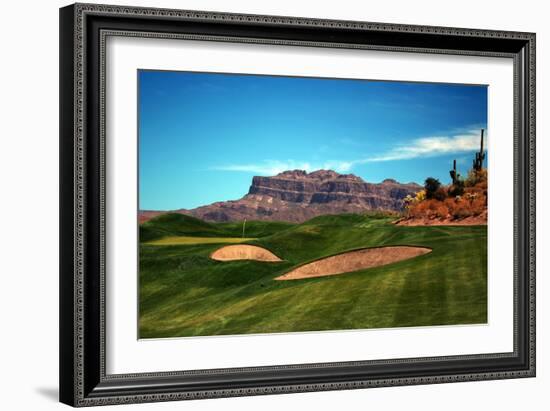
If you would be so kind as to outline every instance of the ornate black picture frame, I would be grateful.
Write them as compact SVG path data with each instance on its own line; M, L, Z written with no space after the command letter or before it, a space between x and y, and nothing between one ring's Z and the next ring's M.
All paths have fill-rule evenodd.
M60 401L75 406L84 406L267 394L528 377L535 377L535 34L531 33L297 18L83 4L76 4L60 9L60 266ZM339 48L512 58L514 68L514 352L460 356L363 361L360 357L354 362L285 365L207 370L174 370L169 372L111 375L105 372L105 229L105 39L109 36L128 36Z

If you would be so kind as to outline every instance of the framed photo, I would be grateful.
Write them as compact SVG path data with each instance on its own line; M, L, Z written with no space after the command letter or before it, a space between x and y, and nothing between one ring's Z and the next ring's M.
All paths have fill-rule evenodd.
M528 377L535 375L535 34L529 33L82 4L60 9L60 160L61 247L60 266L60 400L68 405L81 406Z

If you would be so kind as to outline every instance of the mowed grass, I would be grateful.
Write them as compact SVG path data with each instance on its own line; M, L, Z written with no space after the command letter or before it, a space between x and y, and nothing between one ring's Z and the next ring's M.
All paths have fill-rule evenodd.
M390 218L382 216L339 215L318 217L302 224L247 222L247 227L261 231L266 235L249 234L259 238L244 242L266 247L285 261L274 264L251 261L220 262L211 260L208 256L220 246L215 244L140 245L140 314L139 329L141 338L288 332L487 323L487 226L451 226L413 227L395 226ZM384 266L341 275L290 281L273 281L275 277L283 274L300 264L338 253L359 248L386 245L406 245L430 247L433 251L426 255ZM210 224L184 216L161 218L159 229L154 219L145 224L151 232L163 232L166 237L184 235L191 237L201 230L201 237L235 237L243 225L238 223ZM172 232L166 219L175 224Z
M248 241L252 241L257 238L222 237L203 237L181 236L168 236L155 240L145 243L151 245L179 245L184 244L188 245L193 244L212 244L235 243L240 243Z

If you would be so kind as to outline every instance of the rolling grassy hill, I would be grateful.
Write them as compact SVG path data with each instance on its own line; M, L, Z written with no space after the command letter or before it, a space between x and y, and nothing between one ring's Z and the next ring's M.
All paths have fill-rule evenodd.
M176 237L180 236L193 237L241 237L243 233L243 222L209 223L193 217L177 213L167 213L154 218L140 225L140 242L145 243L150 242L168 237ZM254 238L266 236L282 231L287 228L292 227L293 223L281 222L255 221L245 222L245 234L247 238Z
M166 214L144 223L140 228L140 319L139 326L140 338L284 332L483 323L487 322L487 226L459 226L408 227L392 225L392 218L384 215L349 215L320 216L301 224L247 221L245 233L244 243L265 247L285 261L275 263L248 261L221 262L210 259L209 255L229 238L237 239L242 236L242 223L209 223L179 214ZM277 282L272 279L304 263L349 250L386 245L409 245L429 247L433 252L422 256L388 265L336 276ZM172 245L156 245L150 243L169 237L197 237L195 242ZM201 243L200 238L210 239Z

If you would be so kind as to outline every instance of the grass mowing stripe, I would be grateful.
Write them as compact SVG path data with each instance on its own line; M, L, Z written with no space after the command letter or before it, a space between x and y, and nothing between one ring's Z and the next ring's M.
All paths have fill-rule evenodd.
M209 259L209 255L220 246L211 241L232 239L246 241L238 237L239 223L203 224L190 219L175 217L177 231L165 220L161 222L163 233L177 232L164 237L189 237L191 243L156 245L140 244L140 337L144 338L351 329L487 323L487 226L460 226L408 227L392 225L392 219L374 218L356 215L321 216L300 225L259 223L248 234L258 238L253 244L266 247L286 261L273 265L255 261L216 262ZM354 249L388 245L412 245L432 248L432 253L388 265L342 275L281 282L272 279L308 261ZM151 219L150 229L161 229Z

